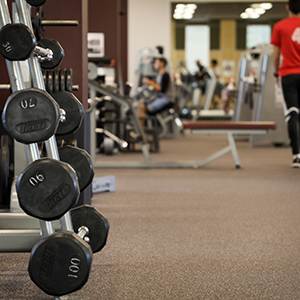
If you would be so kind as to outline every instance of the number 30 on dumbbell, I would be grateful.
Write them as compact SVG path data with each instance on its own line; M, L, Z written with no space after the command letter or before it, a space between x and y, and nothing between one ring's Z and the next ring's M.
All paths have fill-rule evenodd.
M62 47L57 41L53 40L48 40L44 39L39 41L37 45L36 39L30 29L23 24L13 23L15 24L8 24L2 27L0 31L0 52L5 59L12 61L24 60L28 59L31 55L33 53L37 54L39 59L41 62L41 67L44 69L51 69L55 68L59 66L64 57L64 52Z

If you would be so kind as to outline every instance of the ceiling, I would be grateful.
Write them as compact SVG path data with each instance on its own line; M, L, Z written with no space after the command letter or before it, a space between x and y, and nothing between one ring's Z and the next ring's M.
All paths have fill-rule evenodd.
M250 2L216 2L212 3L212 2L207 3L201 2L195 2L191 1L190 3L194 3L197 4L197 9L195 12L193 19L188 21L197 21L223 19L240 19L240 15L246 8L251 6L256 1ZM286 9L287 2L273 2L273 8L260 17L259 20L265 21L270 20L276 20L284 18L288 16ZM183 3L188 1L182 1L180 2L172 3L172 10L173 12L177 3Z

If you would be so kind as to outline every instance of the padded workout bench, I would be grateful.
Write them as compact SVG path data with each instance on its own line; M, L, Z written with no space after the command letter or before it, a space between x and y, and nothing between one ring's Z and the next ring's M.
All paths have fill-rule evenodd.
M147 169L170 168L200 168L205 166L229 152L231 152L236 168L240 168L240 162L234 138L235 135L262 135L267 134L269 130L275 130L277 125L273 122L189 122L183 124L183 129L190 130L194 134L216 134L221 135L226 134L227 136L229 145L217 152L202 161L180 161L170 162L127 162L123 163L117 162L118 163L110 162L98 162L97 167L102 168L142 168Z
M229 145L226 147L215 153L203 161L201 165L205 165L219 158L229 152L231 152L236 168L240 168L240 162L239 157L234 138L235 135L262 135L267 134L269 130L275 130L277 125L273 122L190 122L182 124L185 130L191 130L191 134L216 134L221 135L226 133Z

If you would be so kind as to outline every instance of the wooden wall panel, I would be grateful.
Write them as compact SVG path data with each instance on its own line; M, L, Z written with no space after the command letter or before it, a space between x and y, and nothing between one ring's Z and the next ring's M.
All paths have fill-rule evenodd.
M128 37L127 30L127 0L89 0L89 21L88 28L89 32L101 32L105 34L105 55L111 57L116 60L117 67L119 66L121 61L123 79L123 83L127 81L127 49L128 45L127 41ZM118 27L120 31L120 37L118 41ZM120 58L118 62L118 50L120 54Z

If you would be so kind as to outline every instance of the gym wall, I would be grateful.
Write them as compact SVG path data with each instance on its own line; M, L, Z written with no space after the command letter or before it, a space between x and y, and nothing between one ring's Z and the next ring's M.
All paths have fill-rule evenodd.
M127 41L128 37L127 28L127 0L89 0L89 12L88 31L98 33L100 32L105 34L105 56L109 56L116 60L117 71L116 69L117 83L118 81L118 68L121 64L123 83L127 82L127 50L128 46Z
M153 48L156 46L160 45L164 47L164 52L167 59L171 58L171 0L128 0L128 79L131 83L135 83L135 74L137 67L139 51L144 48Z
M75 27L70 27L66 26L62 27L46 27L45 38L54 39L60 43L64 49L65 53L65 57L59 68L73 68L73 84L79 85L79 91L73 92L76 96L83 104L85 109L87 109L88 89L87 72L88 74L87 63L87 44L88 4L88 0L64 0L59 2L59 7L57 1L49 0L43 5L46 20L79 20L79 25Z

